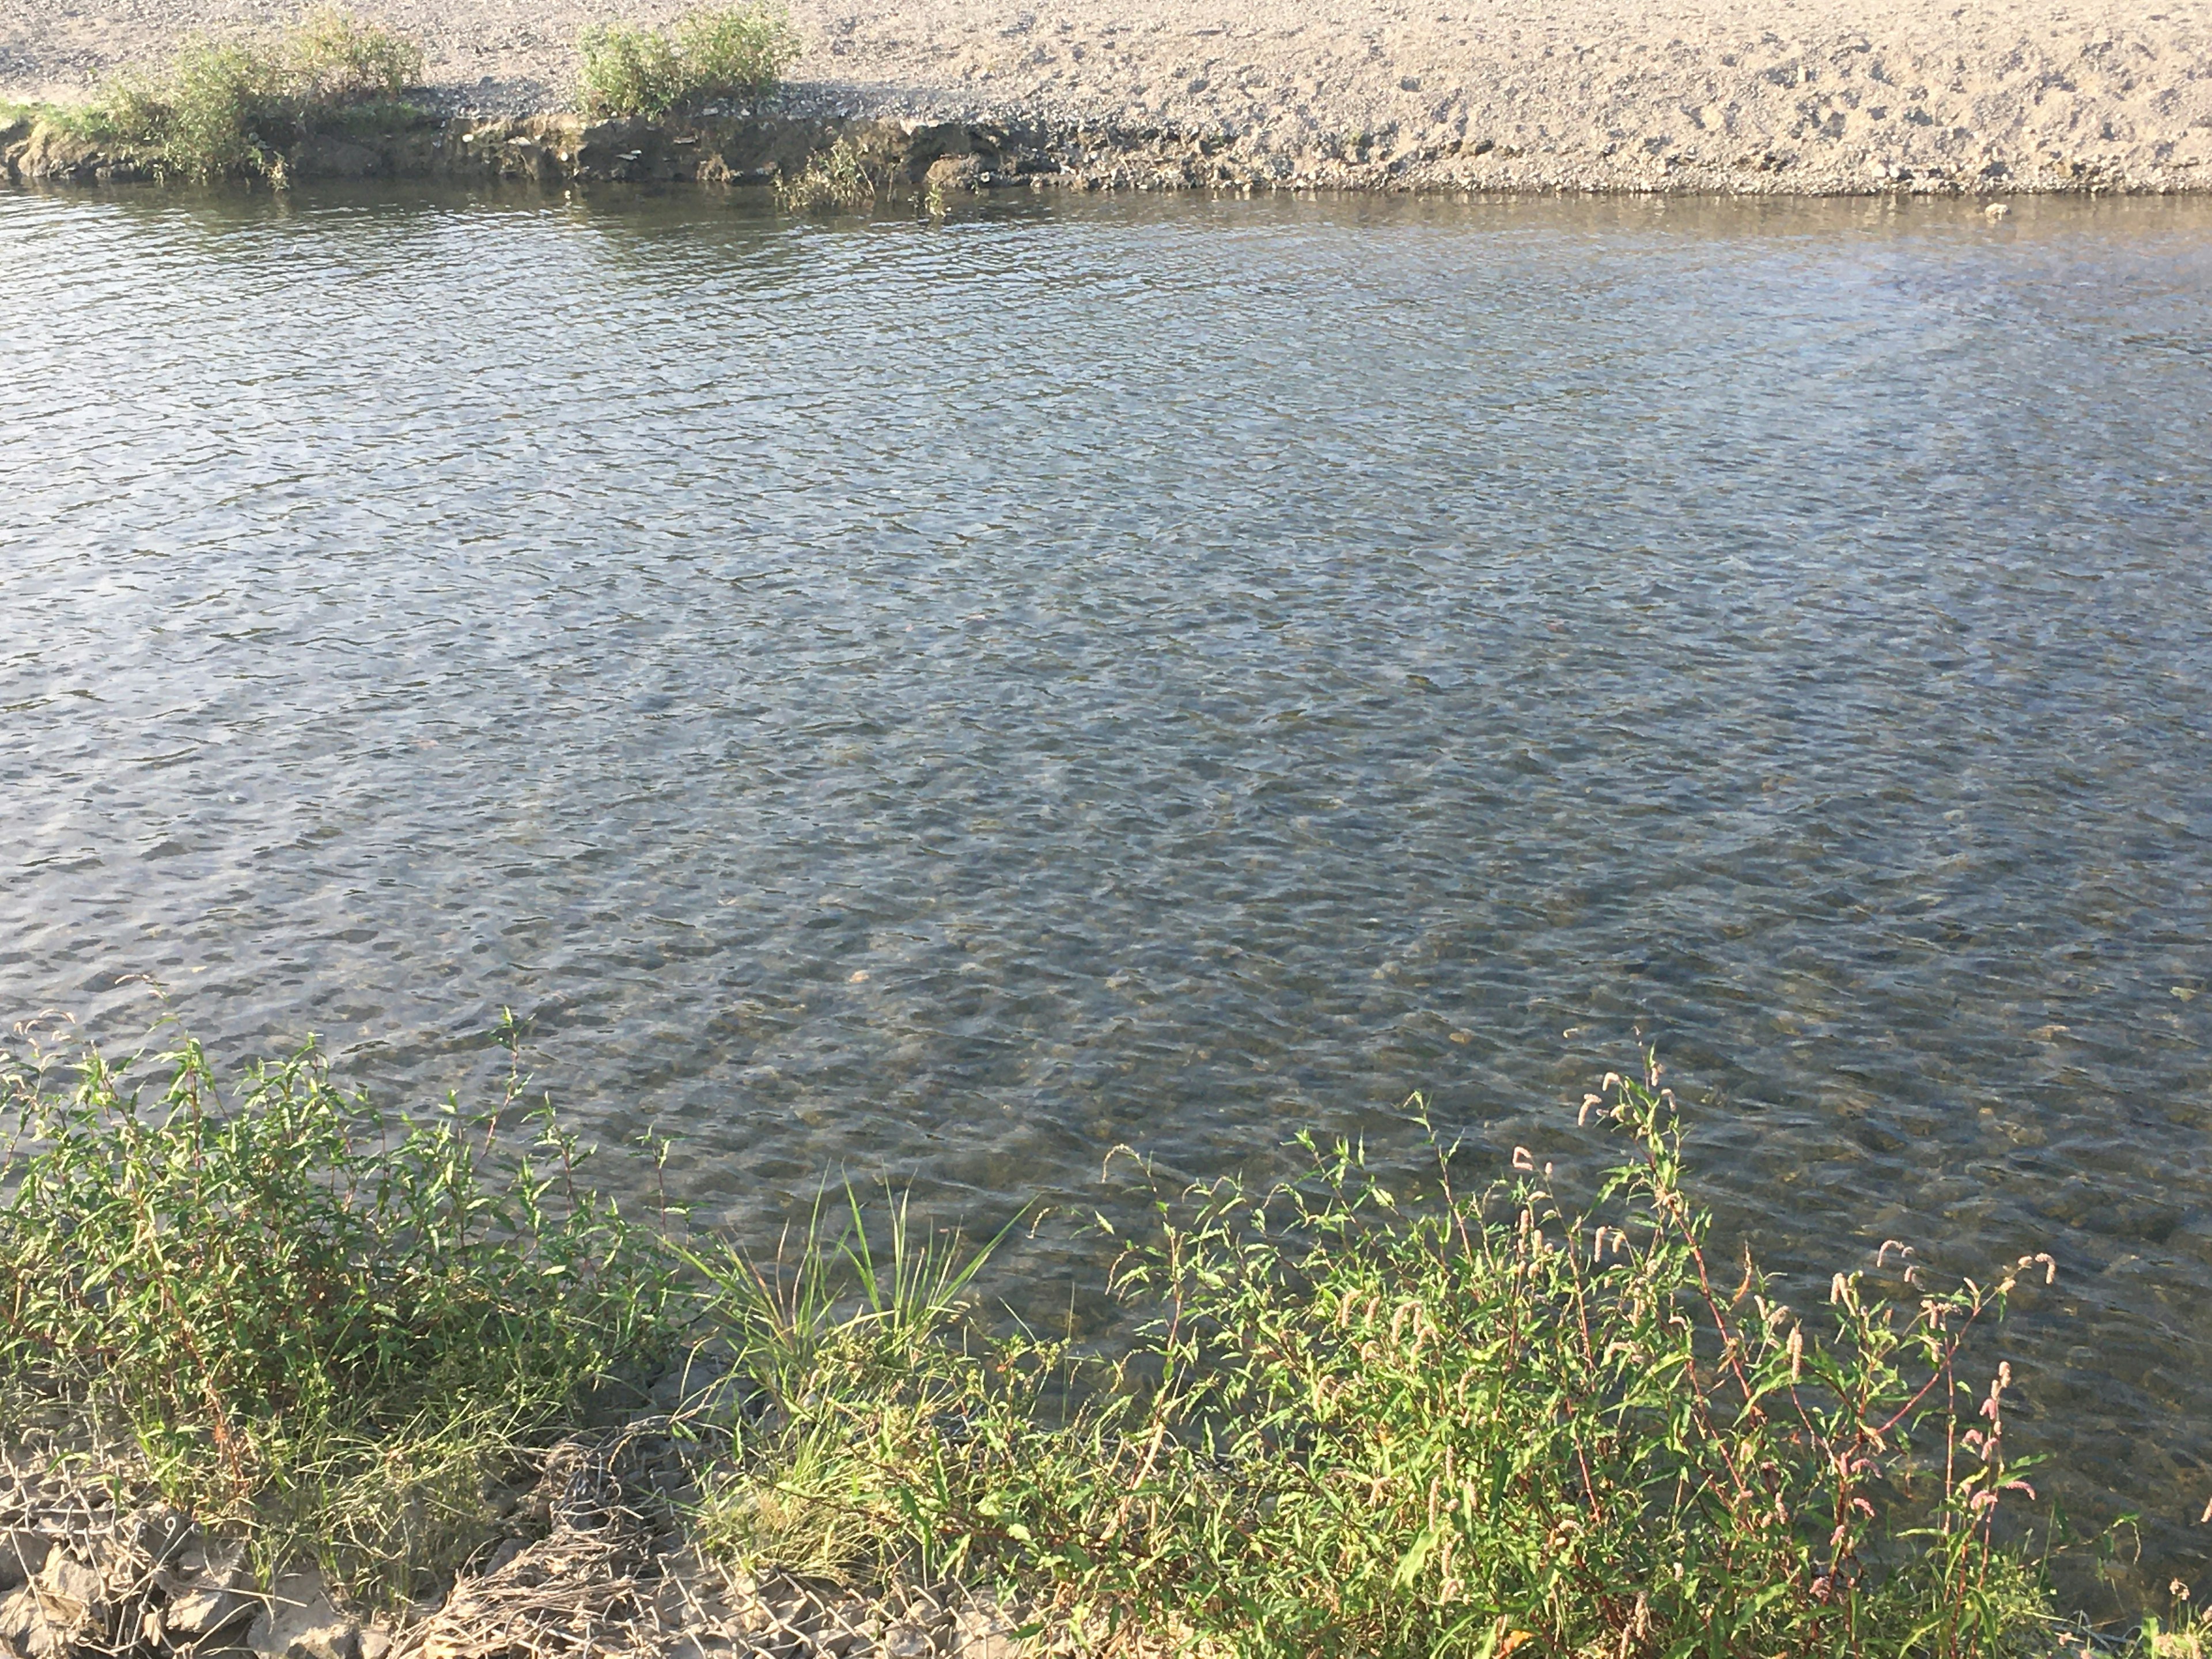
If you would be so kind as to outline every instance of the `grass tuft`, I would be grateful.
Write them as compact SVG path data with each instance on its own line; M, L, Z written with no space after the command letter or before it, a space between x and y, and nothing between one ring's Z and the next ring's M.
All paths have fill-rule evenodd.
M842 137L826 149L812 156L802 171L792 178L777 180L775 189L778 204L789 211L863 211L876 200L878 179L857 147Z
M681 21L672 33L622 23L592 25L580 35L580 100L588 116L664 116L719 100L757 104L773 94L799 52L799 41L784 10L763 0L758 3L697 11Z

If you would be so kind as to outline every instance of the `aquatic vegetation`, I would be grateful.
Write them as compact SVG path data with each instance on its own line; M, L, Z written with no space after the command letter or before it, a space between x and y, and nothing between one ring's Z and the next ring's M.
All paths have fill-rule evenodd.
M878 179L856 146L842 137L826 149L811 157L804 169L793 177L777 179L775 188L778 204L792 211L860 211L877 198Z
M220 40L196 37L182 45L166 76L127 73L112 79L83 105L40 107L37 118L58 132L114 144L161 171L198 179L242 175L283 179L283 151L315 133L417 118L419 112L400 97L422 74L423 54L417 45L337 7L311 9L275 37Z
M1582 1115L1622 1150L1578 1209L1526 1153L1501 1182L1464 1191L1447 1150L1420 1181L1386 1182L1354 1145L1308 1141L1305 1174L1261 1191L1229 1182L1153 1196L1152 1224L1123 1247L1110 1280L1139 1334L1112 1356L981 1314L977 1278L1014 1229L973 1248L850 1194L775 1261L627 1218L581 1179L584 1151L527 1092L518 1065L491 1111L384 1117L333 1089L312 1052L252 1071L228 1099L197 1044L137 1061L80 1056L65 1090L36 1054L5 1073L19 1137L0 1161L0 1387L121 1427L147 1479L173 1500L251 1535L264 1568L312 1554L346 1583L397 1597L433 1588L490 1534L483 1494L567 1431L637 1410L710 1349L720 1385L681 1407L702 1486L683 1525L708 1559L858 1589L953 1583L988 1589L1072 1643L1233 1655L2002 1655L2049 1644L2057 1627L2048 1586L2012 1516L2034 1498L2007 1439L2008 1370L1970 1375L1966 1346L2039 1260L1947 1289L1900 1257L1892 1302L1867 1272L1838 1274L1818 1306L1791 1308L1748 1260L1723 1268L1687 1186L1676 1107L1656 1077L1608 1077ZM2156 1650L2182 1659L2202 1634L2185 1616Z
M619 23L594 25L584 30L577 43L581 64L580 100L588 116L640 115L657 118L716 100L757 103L774 92L801 47L786 13L763 0L758 3L696 11L684 18L671 32Z

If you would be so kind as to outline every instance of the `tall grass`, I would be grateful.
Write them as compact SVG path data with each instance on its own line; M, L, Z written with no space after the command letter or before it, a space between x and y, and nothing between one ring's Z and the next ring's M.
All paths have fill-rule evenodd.
M672 32L620 23L592 25L579 36L580 102L590 116L639 115L658 118L715 101L758 102L774 92L799 52L799 38L782 9L759 0L755 3L696 11L679 21Z

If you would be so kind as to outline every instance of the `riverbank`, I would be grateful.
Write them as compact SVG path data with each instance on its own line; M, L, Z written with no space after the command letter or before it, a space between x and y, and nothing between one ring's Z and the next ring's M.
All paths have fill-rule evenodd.
M392 0L369 11L427 48L422 131L317 153L306 169L436 178L495 167L534 176L740 179L824 133L854 137L915 179L942 155L975 155L958 183L1138 187L1558 190L1759 193L2166 191L2212 189L2212 0L2180 0L2158 9L2027 0L1967 5L1936 16L1874 0L1814 0L1774 11L1733 0L1676 0L1632 14L1519 0L1476 11L1371 0L1317 10L1269 0L1127 0L1112 9L1005 9L967 0L845 5L805 0L792 13L805 47L763 134L724 143L692 125L592 136L573 120L576 34L599 11L573 0L526 7L513 0ZM0 99L80 99L116 69L162 58L182 34L261 25L289 12L258 0L91 0L65 11L39 0L0 0ZM82 155L57 168L49 151L11 162L15 177L102 175ZM623 12L648 23L680 9L653 0Z
M1304 1175L1262 1191L1224 1181L1158 1195L1158 1227L1126 1243L1104 1288L1132 1312L1135 1338L1114 1351L986 1313L977 1279L1022 1218L981 1244L923 1231L896 1198L827 1202L768 1261L687 1231L678 1212L625 1217L588 1182L585 1153L516 1073L488 1113L380 1117L332 1089L312 1054L252 1070L233 1092L191 1043L135 1064L33 1056L6 1073L10 1139L0 1176L0 1649L28 1659L248 1650L291 1659L740 1653L1011 1656L1015 1650L1275 1656L1905 1651L1996 1656L2062 1632L2003 1436L2014 1382L1968 1345L2054 1269L2047 1256L1943 1290L1888 1244L1868 1267L1836 1274L1824 1309L1793 1311L1747 1258L1720 1285L1706 1221L1685 1189L1679 1121L1657 1076L1606 1078L1572 1123L1615 1167L1571 1211L1525 1150L1492 1182L1462 1188L1442 1146L1427 1179L1383 1185L1351 1144L1310 1141Z

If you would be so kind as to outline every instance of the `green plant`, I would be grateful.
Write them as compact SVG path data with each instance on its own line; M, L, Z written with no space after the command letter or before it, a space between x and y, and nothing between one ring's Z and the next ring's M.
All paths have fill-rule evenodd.
M422 77L424 54L419 46L378 26L368 24L340 8L322 5L309 10L281 38L277 55L284 95L305 110L328 109L394 99Z
M581 101L588 115L646 115L658 118L667 113L680 96L683 83L673 41L659 31L624 24L588 26L579 37Z
M793 178L777 180L775 192L779 204L788 210L800 211L832 210L850 212L862 210L872 203L878 191L875 176L857 147L842 137L810 159L805 167Z
M1115 1282L1152 1316L1149 1336L1118 1364L1085 1365L1030 1332L987 1340L939 1295L914 1296L894 1317L852 1284L863 1262L847 1242L844 1302L821 1266L784 1276L802 1293L779 1304L770 1275L702 1264L775 1399L701 1522L711 1547L836 1573L1008 1579L1097 1640L1116 1632L1218 1655L1557 1655L2008 1654L2044 1630L2048 1608L2037 1572L1995 1532L2000 1501L2025 1487L2002 1448L2003 1382L1969 1395L1955 1364L1966 1332L2001 1305L2011 1279L1886 1304L1856 1275L1838 1276L1820 1334L1748 1266L1732 1291L1711 1278L1706 1218L1686 1197L1673 1104L1652 1083L1613 1078L1594 1103L1634 1147L1586 1213L1565 1215L1530 1158L1510 1184L1469 1196L1453 1190L1448 1158L1427 1199L1386 1187L1351 1146L1317 1147L1306 1179L1260 1194L1226 1183L1161 1209L1158 1240L1128 1250ZM975 1267L939 1251L910 1282L961 1284Z
M659 1243L579 1179L586 1154L544 1107L526 1108L519 1070L494 1110L471 1115L451 1102L422 1120L380 1118L334 1089L313 1050L252 1072L228 1101L200 1046L188 1040L152 1059L116 1063L88 1050L65 1092L45 1088L51 1066L16 1060L4 1072L20 1137L0 1166L0 1384L56 1395L128 1431L149 1476L171 1499L313 1542L351 1572L410 1571L452 1557L479 1516L481 1480L536 1434L568 1420L605 1378L648 1365L674 1343L674 1264Z
M690 81L685 102L726 97L758 100L774 91L800 51L800 42L786 14L765 4L696 11L678 25L676 50Z
M130 73L112 80L85 106L41 109L38 117L56 131L118 146L167 170L200 180L240 174L282 180L285 149L316 131L353 127L365 113L386 120L414 118L417 112L399 97L422 73L422 52L416 45L333 6L312 9L272 40L187 40L164 78Z
M783 10L764 3L695 12L677 24L673 33L622 23L589 26L579 38L581 102L590 116L641 115L656 118L718 100L757 102L773 93L799 51L798 38Z
M2139 1636L2139 1645L2148 1659L2206 1659L2212 1655L2212 1614L2200 1612L2191 1606L2189 1586L2177 1578L2168 1586L2172 1602L2171 1624L2152 1617L2145 1620ZM2208 1505L2208 1515L2212 1515L2212 1505Z
M736 1337L744 1372L786 1414L766 1431L738 1425L739 1449L755 1454L757 1474L724 1486L704 1513L704 1536L748 1561L833 1575L863 1562L884 1571L901 1559L900 1534L883 1531L869 1503L842 1501L836 1492L855 1476L869 1487L868 1468L896 1467L903 1449L930 1438L932 1413L961 1395L949 1382L962 1366L944 1340L960 1323L975 1278L1019 1220L1018 1216L978 1249L963 1252L958 1239L915 1235L904 1200L890 1201L878 1243L854 1192L845 1191L848 1225L833 1239L818 1202L799 1248L763 1266L731 1247L683 1252L702 1286L703 1327Z
M164 92L146 99L144 123L149 137L156 137L165 160L192 178L206 179L236 171L263 170L270 152L263 118L280 104L282 81L279 66L268 54L247 45L194 41L179 51L172 80Z

